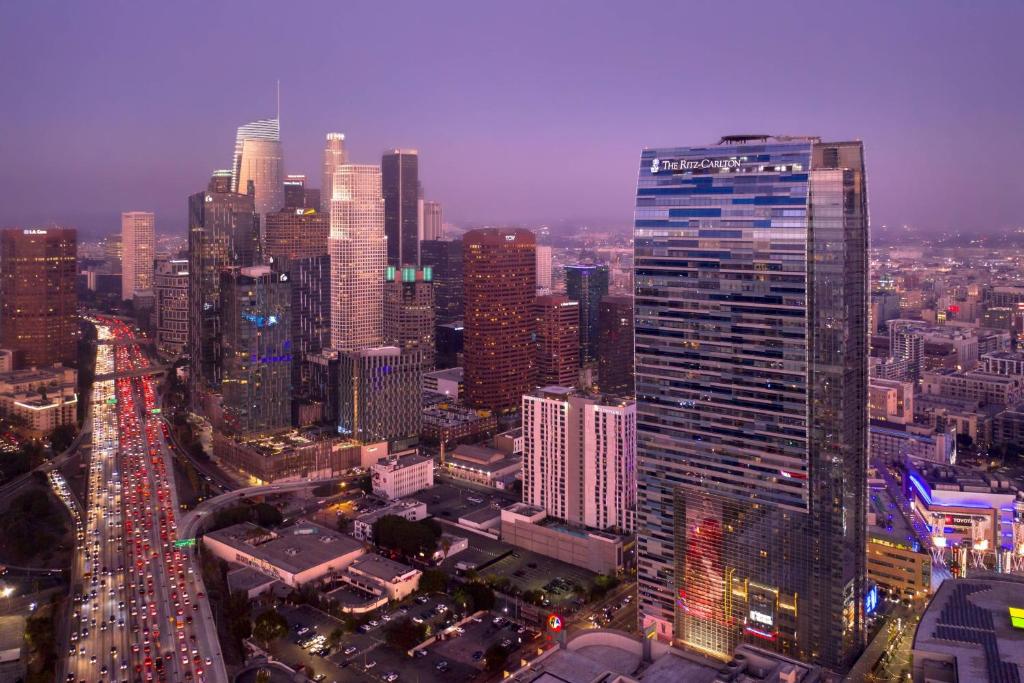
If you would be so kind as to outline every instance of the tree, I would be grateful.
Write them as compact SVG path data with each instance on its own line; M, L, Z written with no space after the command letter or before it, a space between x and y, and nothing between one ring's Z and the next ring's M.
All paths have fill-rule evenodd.
M426 624L417 624L407 617L399 621L390 623L385 633L388 644L400 650L407 650L411 649L423 641L426 637L427 628Z
M425 593L445 593L447 586L447 576L443 571L435 569L425 569L420 579L419 586L419 590Z
M421 556L430 558L436 550L441 534L439 525L432 520L426 520L415 522L393 515L386 515L374 523L373 538L378 546L394 550L407 557Z
M283 514L274 506L264 502L260 502L253 506L252 511L256 524L264 527L271 526L279 526L283 521Z
M49 439L52 448L55 453L62 453L68 449L74 441L76 434L76 429L74 425L70 424L65 424L57 427L50 432Z
M343 638L345 633L345 631L340 627L335 627L330 633L327 638L328 645L332 648L337 647Z
M495 597L494 590L486 584L479 582L471 582L463 585L462 589L466 594L468 598L467 611L489 610L493 608L495 603Z
M288 623L286 618L274 609L272 608L260 614L255 620L252 631L253 636L259 641L264 644L264 648L269 647L270 642L277 639L285 636L288 632Z
M508 658L509 652L499 643L493 643L487 650L484 656L485 666L488 671L492 672L496 672L501 670Z
M598 599L602 597L619 584L619 579L612 575L598 575L594 580L590 592L591 599Z

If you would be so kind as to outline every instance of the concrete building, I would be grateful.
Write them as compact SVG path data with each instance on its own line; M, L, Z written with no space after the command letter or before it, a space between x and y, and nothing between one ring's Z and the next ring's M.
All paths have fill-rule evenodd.
M21 418L25 423L25 435L32 438L43 438L55 428L64 425L76 425L77 415L77 373L72 367L56 366L15 370L0 374L0 412Z
M373 543L373 529L377 521L386 516L396 516L409 521L419 521L424 519L428 516L426 504L414 499L399 499L384 507L358 516L353 521L352 535L358 540Z
M345 148L345 137L343 133L335 132L326 133L325 147L323 152L322 179L320 203L320 212L329 216L331 211L331 200L333 199L334 175L337 168L347 163L347 156Z
M579 370L579 304L562 295L549 294L537 296L535 305L536 331L536 353L537 381L540 386L574 386L578 380Z
M442 395L447 398L456 401L462 396L464 388L463 379L464 375L462 367L456 367L424 373L423 377L423 391Z
M383 344L390 346L395 346L407 353L419 353L423 372L434 370L435 348L435 324L433 270L429 265L421 268L406 266L399 269L390 266L385 269L383 291Z
M248 522L205 533L202 538L204 546L211 554L230 563L246 566L272 577L293 588L300 586L333 573L341 572L365 554L363 544L349 536L306 521L302 521L293 526L271 531Z
M442 212L442 205L436 201L426 200L421 203L423 208L422 215L422 233L420 237L421 241L434 241L444 239L444 234ZM430 265L422 260L422 251L421 253L421 261L422 265Z
M547 515L543 509L522 503L517 503L501 511L501 538L503 542L599 573L616 573L624 567L624 541L622 537L604 532L570 526Z
M553 254L551 245L536 245L536 266L537 280L536 285L538 293L550 293L552 289L553 261Z
M891 423L904 424L914 421L914 392L915 388L913 382L904 382L879 378L872 378L869 382L869 417L873 420L883 420Z
M405 448L417 441L420 431L422 399L421 384L421 360L418 352L405 352L394 345L349 351L339 355L339 433L362 442L387 441L396 448Z
M922 372L922 392L927 395L937 395L952 398L976 401L981 405L1009 406L1024 401L1024 376L1020 376L989 373L978 370L965 372L958 372L950 370Z
M985 354L981 358L981 370L986 373L993 374L998 374L1010 376L1024 376L1024 351L999 351Z
M333 189L330 212L330 234L328 244L331 266L331 347L343 351L379 346L382 339L383 274L386 263L386 243L384 227L384 201L381 188L381 170L379 166L344 164L333 170Z
M283 182L284 202L284 209L301 209L312 210L325 216L329 215L327 211L321 211L321 190L307 186L307 178L305 174L287 174Z
M348 566L341 578L349 584L370 592L381 591L392 601L400 601L418 590L419 581L423 573L417 569L375 554L366 554Z
M956 463L956 427L951 425L941 429L928 425L907 424L880 420L872 420L869 427L869 441L872 457L882 459L888 462L897 462L906 457L924 460L938 464L951 465Z
M494 435L498 427L497 417L489 410L474 410L462 403L434 393L436 400L432 402L425 401L422 413L421 438L425 443L436 445L445 444L448 449L459 443L476 442Z
M443 472L453 478L499 489L507 488L522 468L522 458L510 455L500 450L483 446L463 444L457 446L450 454L446 454L442 468Z
M551 516L572 524L601 529L616 529L625 532L633 529L636 495L636 465L635 454L636 406L632 400L590 395L565 387L548 386L522 398L523 460L523 502L538 507Z
M339 437L334 429L315 427L278 433L269 436L249 437L232 437L218 430L213 431L213 455L222 466L239 472L255 485L334 477L354 467L368 467L387 454L387 443L381 442L364 444Z
M273 264L276 271L289 272L292 264L296 260L326 255L328 251L329 221L327 214L319 213L316 208L286 208L269 214L264 217L265 225L263 231L265 260Z
M883 487L873 487L869 492L867 566L869 579L889 591L891 596L921 601L931 594L932 584L931 557L928 546L918 537L918 533L905 515L898 501Z
M136 292L149 291L153 289L155 250L155 216L153 212L134 211L121 213L122 275L122 300L132 300Z
M75 229L59 228L9 229L0 230L0 347L17 352L24 367L47 366L59 363L70 365L76 362L78 333L76 271L77 233Z
M398 453L378 462L371 466L371 479L374 493L392 500L406 497L434 485L434 464L432 459L418 455L414 450L404 453Z
M157 261L153 278L155 343L160 356L166 360L176 359L187 350L189 335L189 263L187 259L171 259Z

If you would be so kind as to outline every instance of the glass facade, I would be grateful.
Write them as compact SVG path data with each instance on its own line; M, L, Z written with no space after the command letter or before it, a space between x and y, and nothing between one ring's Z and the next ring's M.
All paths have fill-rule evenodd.
M863 157L861 143L822 143L814 139L739 138L708 147L648 149L641 154L635 213L635 350L638 423L638 543L639 591L644 625L655 624L659 636L725 659L740 642L751 642L843 671L863 647L864 549L867 392L866 262L867 222Z

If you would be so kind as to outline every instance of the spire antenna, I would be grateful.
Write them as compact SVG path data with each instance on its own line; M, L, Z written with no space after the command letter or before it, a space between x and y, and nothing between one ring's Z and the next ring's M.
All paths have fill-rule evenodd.
M281 80L277 79L276 84L276 116L278 123L280 120L280 81Z

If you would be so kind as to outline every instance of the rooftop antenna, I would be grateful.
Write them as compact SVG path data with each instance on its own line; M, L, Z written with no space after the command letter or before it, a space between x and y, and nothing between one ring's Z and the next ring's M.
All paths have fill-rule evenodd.
M276 119L280 122L280 81L279 78L276 82Z

